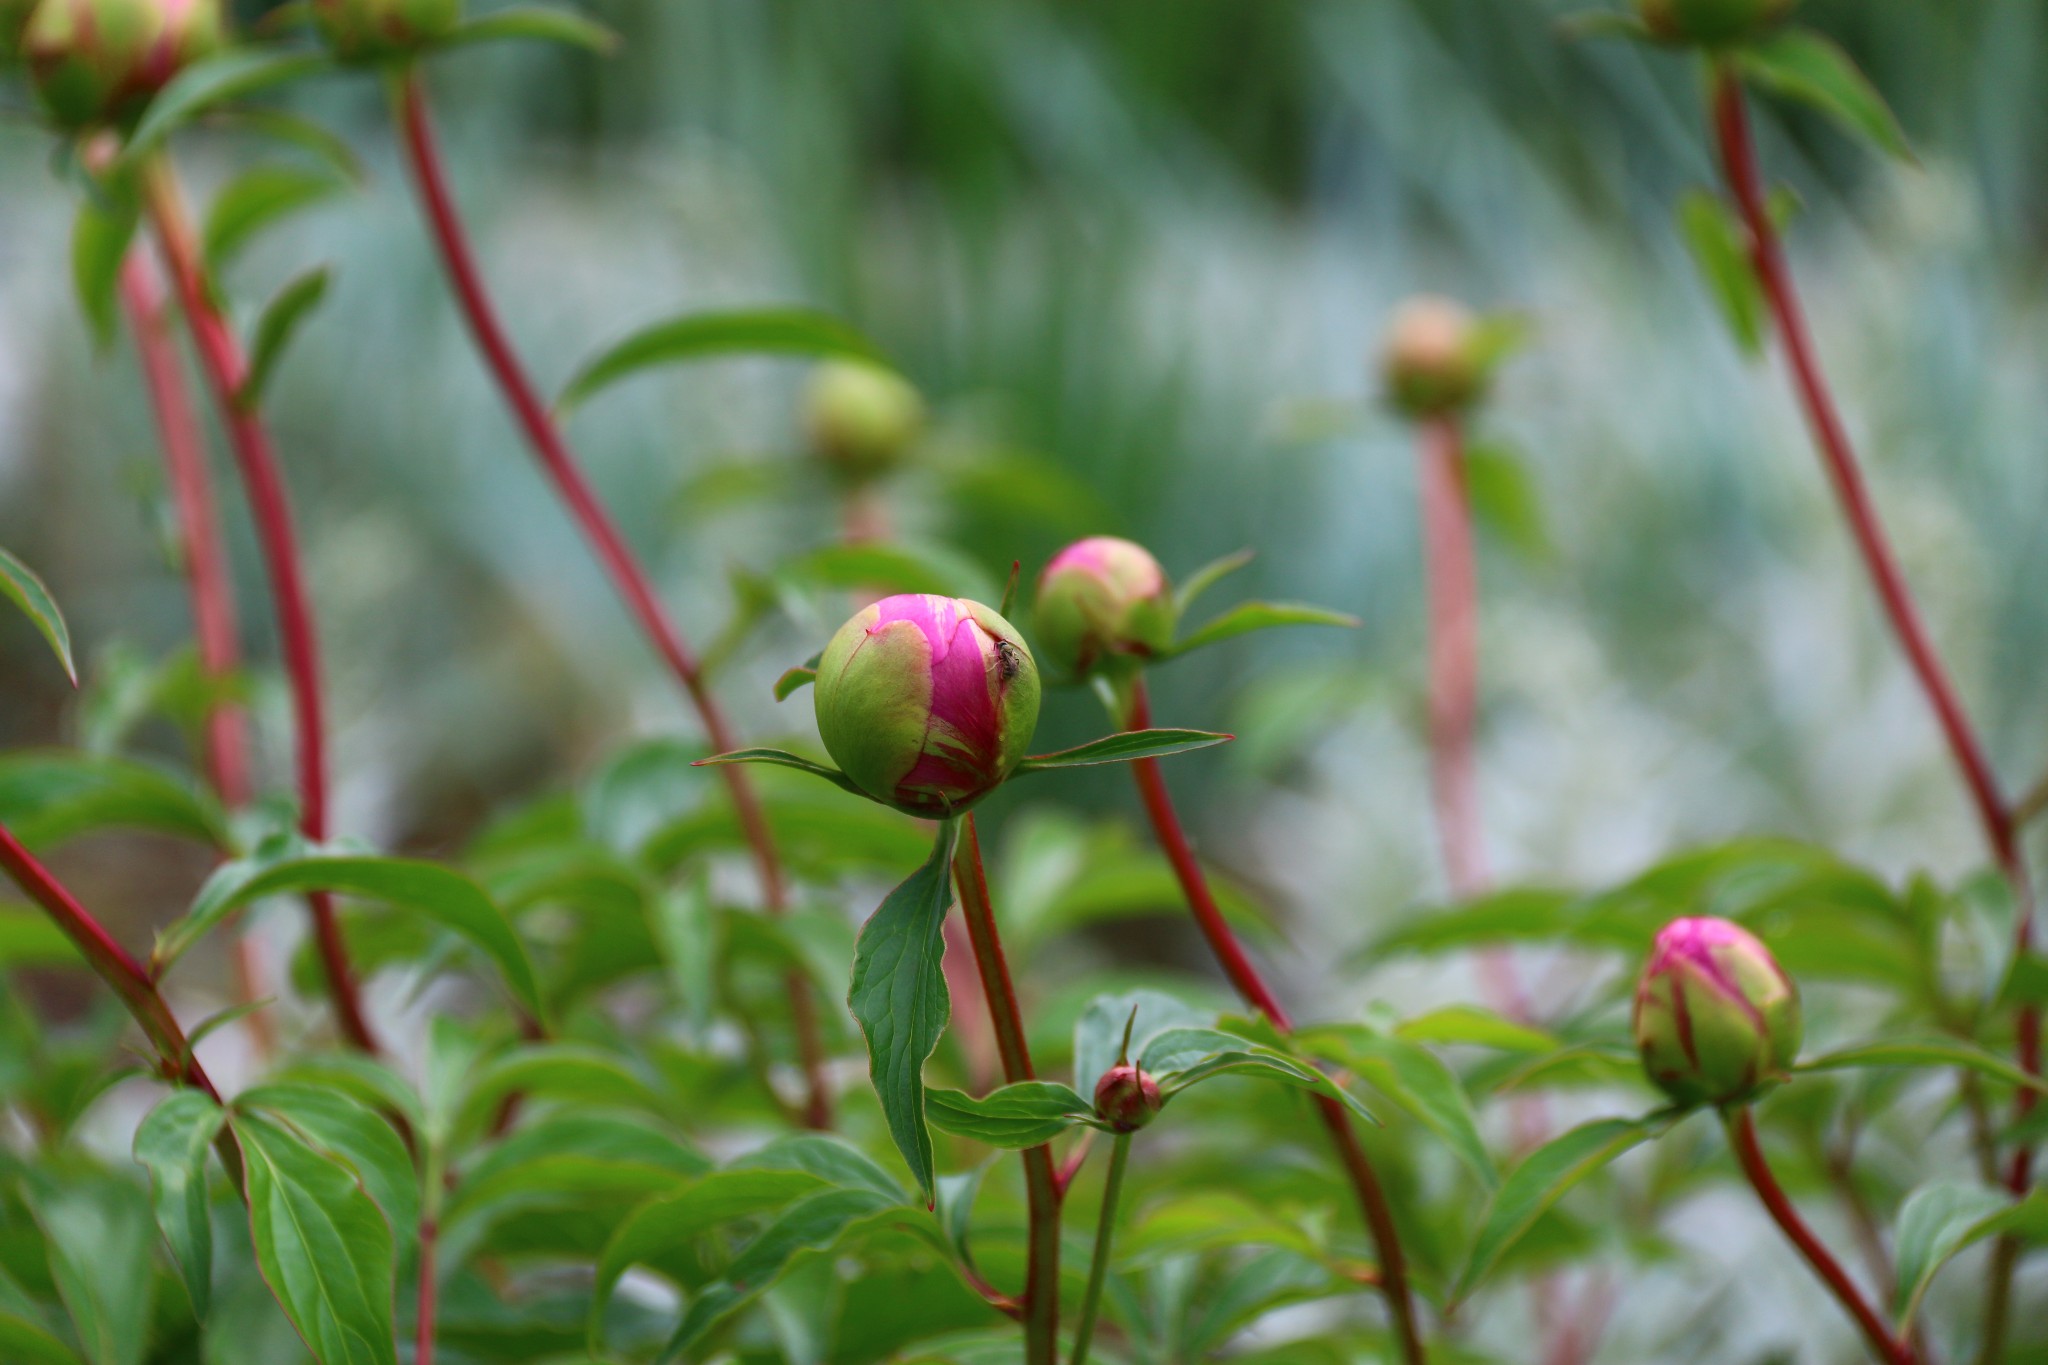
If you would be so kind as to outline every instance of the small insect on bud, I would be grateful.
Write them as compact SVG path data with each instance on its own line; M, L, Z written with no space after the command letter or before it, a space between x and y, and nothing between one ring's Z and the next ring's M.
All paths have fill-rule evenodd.
M1039 577L1033 613L1034 631L1050 664L1077 679L1102 668L1114 668L1160 653L1172 643L1178 615L1170 584L1158 561L1142 546L1117 537L1097 536L1070 544L1049 562Z
M1740 1104L1780 1079L1796 1060L1802 1037L1802 1018L1797 988L1764 945L1741 926L1719 918L1695 917L1675 920L1660 931L1636 989L1633 1024L1639 1050L1649 1078L1680 1104Z
M463 0L312 0L312 16L322 37L338 58L348 62L376 62L406 57L450 34L462 20Z
M912 384L885 368L857 361L831 361L820 364L811 378L804 401L806 431L816 453L839 473L857 481L872 479L896 467L922 433L927 415L924 401Z
M1799 0L1635 0L1638 16L1653 37L1664 42L1721 45L1744 41L1783 21L1797 5Z
M1135 1065L1120 1062L1104 1073L1097 1084L1094 1097L1096 1115L1116 1132L1122 1134L1133 1133L1148 1125L1163 1107L1163 1099L1154 1078Z
M183 69L217 50L225 40L221 0L40 0L21 35L21 50L42 103L59 125L75 130L102 124L123 125L138 117L148 101Z
M820 659L814 691L817 724L826 749L851 781L872 798L918 816L937 818L965 811L1006 779L1025 755L1037 721L1041 687L1035 661L1015 628L998 613L976 602L934 595L906 594L886 598L855 615L834 636Z
M1452 300L1422 295L1404 302L1395 314L1388 333L1383 360L1384 377L1392 404L1409 417L1425 417L1457 412L1467 408L1483 394L1488 377L1489 358L1484 352L1482 327L1467 309Z

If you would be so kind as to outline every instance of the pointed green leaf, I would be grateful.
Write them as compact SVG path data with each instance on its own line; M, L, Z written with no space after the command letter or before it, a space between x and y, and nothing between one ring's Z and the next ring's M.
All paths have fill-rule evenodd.
M604 25L572 11L542 5L518 4L467 20L436 45L446 47L501 40L537 40L579 47L601 55L610 55L618 46L618 35Z
M122 158L125 164L138 164L176 129L211 108L333 68L333 59L322 53L237 46L186 68L162 91L155 96L125 146Z
M74 286L97 345L103 350L111 345L119 324L119 280L139 218L139 207L134 197L119 185L106 185L103 194L82 201L74 226L71 255Z
M811 685L815 682L817 674L815 667L797 667L787 670L777 681L773 690L775 701L786 701L789 697L802 688Z
M1896 1235L1897 1285L1893 1303L1894 1316L1902 1331L1910 1325L1938 1271L1958 1253L1988 1237L2015 1231L2035 1243L2048 1239L2048 1192L2037 1191L2018 1203L2008 1191L1955 1180L1936 1180L1915 1190L1900 1208Z
M81 1174L34 1193L28 1202L47 1239L49 1269L86 1359L93 1365L142 1365L149 1334L154 1281L150 1268L155 1237L147 1198L130 1182Z
M587 364L568 384L556 404L565 413L616 382L651 367L732 355L772 353L817 356L844 356L886 364L871 341L842 321L821 312L798 308L770 309L691 314L647 327L623 339Z
M1460 1081L1441 1060L1418 1044L1403 1038L1387 1036L1358 1025L1324 1025L1301 1030L1294 1037L1301 1049L1349 1070L1416 1118L1454 1152L1490 1190L1498 1186L1499 1177L1478 1127L1476 1115Z
M260 1112L289 1126L319 1151L352 1169L401 1242L412 1237L420 1219L420 1184L408 1147L388 1119L347 1095L300 1083L270 1083L243 1090L232 1102L236 1113Z
M1214 1010L1205 1010L1160 991L1141 989L1093 998L1075 1024L1073 1038L1074 1074L1078 1084L1090 1091L1104 1073L1117 1063L1129 1028L1129 1057L1145 1057L1151 1040L1173 1029L1211 1027L1217 1022Z
M1494 442L1472 443L1464 453L1467 492L1475 522L1528 562L1542 564L1553 558L1554 548L1545 520L1541 501L1524 461Z
M282 165L257 167L241 174L215 197L203 232L204 254L209 270L218 274L246 243L263 229L294 212L328 198L345 187L345 182L329 172Z
M923 1066L936 1047L949 1019L949 996L941 964L944 952L943 924L952 900L951 863L958 836L958 822L941 820L928 861L889 894L863 928L855 950L848 1002L868 1044L871 1079L893 1139L908 1165L928 1207L934 1199L934 1153L926 1122Z
M1197 600L1220 581L1250 564L1256 553L1248 548L1209 562L1198 569L1183 582L1175 595L1176 616L1183 616Z
M926 1113L932 1126L953 1135L1012 1150L1041 1146L1078 1124L1089 1124L1094 1118L1093 1105L1069 1086L1051 1082L1029 1081L1005 1086L980 1099L956 1090L940 1089L927 1092Z
M1762 353L1766 324L1765 298L1750 257L1746 230L1720 197L1702 189L1691 189L1679 200L1679 217L1682 233L1697 268L1728 323L1741 352L1753 357Z
M57 750L28 750L0 757L0 817L31 849L53 846L85 834L117 829L142 830L187 839L212 847L224 847L231 841L225 818L215 802L190 779L132 760Z
M748 763L759 763L790 768L823 778L844 790L857 796L867 797L845 774L836 769L785 751L766 747L755 747L717 755L695 761L692 766L696 767Z
M1291 603L1247 602L1233 608L1179 640L1160 655L1162 659L1179 657L1198 649L1256 631L1283 626L1310 625L1356 628L1362 623L1354 616L1310 605Z
M1228 742L1235 736L1211 732L1181 729L1149 729L1118 733L1068 750L1026 757L1015 770L1018 775L1069 768L1121 763L1142 759L1163 757L1203 749Z
M1801 1062L1794 1070L1804 1072L1881 1067L1917 1068L1932 1067L1959 1067L1983 1074L2015 1086L2048 1093L2048 1082L2027 1073L2010 1060L1958 1039L1940 1037L1868 1044L1843 1049Z
M252 409L260 404L265 389L286 347L300 326L323 299L331 279L331 268L320 266L308 270L291 280L266 307L255 329L248 371L235 397L236 406L244 410Z
M74 685L78 680L68 628L61 613L45 585L25 564L4 549L0 549L0 596L4 596L26 614L48 643Z
M237 1114L232 1122L247 1162L249 1215L257 1262L273 1294L320 1365L396 1365L393 1305L395 1262L392 1231L352 1170L314 1150L285 1127L253 1114Z
M211 1097L194 1089L173 1092L152 1110L137 1129L133 1145L135 1159L149 1171L156 1220L187 1288L195 1316L204 1322L210 1305L212 1236L208 1207L207 1168L209 1150L227 1115Z
M1134 1060L1155 1076L1165 1100L1192 1086L1219 1075L1243 1073L1277 1081L1335 1099L1368 1123L1377 1124L1378 1120L1355 1096L1309 1063L1270 1046L1219 1030L1204 1028L1178 1028L1165 1031L1148 1040Z
M1736 56L1745 75L1761 86L1787 98L1807 104L1833 119L1852 135L1861 136L1895 157L1910 161L1914 158L1903 129L1879 92L1842 49L1830 39L1808 28L1791 28L1752 46L1741 48Z

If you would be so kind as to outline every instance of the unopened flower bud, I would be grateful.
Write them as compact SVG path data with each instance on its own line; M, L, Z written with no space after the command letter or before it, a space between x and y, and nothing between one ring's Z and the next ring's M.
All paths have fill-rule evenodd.
M1394 406L1413 418L1457 412L1471 405L1484 392L1487 376L1487 357L1482 353L1480 331L1474 315L1453 300L1425 295L1408 300L1396 312L1388 333L1383 362L1385 381Z
M1799 0L1636 0L1637 13L1652 36L1664 42L1722 45L1750 38L1787 18Z
M1025 756L1039 714L1040 684L1036 663L1016 629L993 609L971 601L924 593L889 597L861 611L838 630L821 657L814 690L817 724L827 751L856 786L873 798L915 815L936 818L964 811L999 785Z
M1803 1033L1798 991L1766 947L1744 928L1721 918L1695 917L1675 920L1660 931L1636 989L1633 1029L1647 1073L1658 1086L1679 1103L1725 1105L1743 1102L1782 1077L1796 1060Z
M217 50L225 39L221 0L40 0L21 35L21 49L42 102L55 121L73 130L99 124L123 124L138 116L150 99L186 67Z
M1104 1073L1097 1084L1094 1097L1096 1115L1118 1133L1133 1133L1149 1124L1164 1106L1162 1097L1155 1079L1135 1065L1120 1062Z
M350 62L372 62L407 56L450 34L462 20L463 0L312 0L312 16L323 39L340 59Z
M1117 537L1097 536L1072 543L1049 562L1039 578L1033 612L1034 632L1049 663L1074 678L1156 654L1171 645L1177 624L1177 610L1168 578L1155 558L1144 547Z
M900 376L879 366L856 361L828 361L816 367L805 396L805 426L816 453L844 475L857 480L871 479L895 467L921 434L926 420L926 405L916 389Z

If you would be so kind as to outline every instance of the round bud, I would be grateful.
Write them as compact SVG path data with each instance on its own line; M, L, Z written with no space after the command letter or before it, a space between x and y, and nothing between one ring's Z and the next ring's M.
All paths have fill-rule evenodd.
M1477 322L1466 308L1451 300L1433 296L1420 296L1404 302L1395 313L1388 334L1382 366L1389 394L1396 407L1413 418L1457 412L1471 405L1484 391L1488 369L1480 352Z
M1654 37L1663 42L1721 45L1743 41L1784 20L1798 4L1798 0L1636 0L1637 14Z
M1179 617L1169 582L1157 560L1144 547L1119 537L1099 536L1078 541L1062 550L1048 563L1039 578L1033 612L1034 633L1050 664L1067 674L1080 678L1100 668L1112 668L1157 654L1171 645Z
M844 475L857 480L871 479L895 467L921 434L926 418L925 402L913 386L890 370L864 362L837 360L819 364L810 380L804 403L806 431L816 453Z
M221 0L40 0L21 34L21 50L42 103L57 123L74 130L100 124L125 124L138 116L149 100L184 68L219 49L225 37Z
M375 62L408 56L450 34L462 20L463 0L312 0L312 16L323 39L339 58L347 62Z
M1633 1024L1639 1050L1650 1079L1679 1103L1729 1105L1743 1102L1782 1078L1796 1059L1803 1034L1798 991L1766 947L1749 932L1728 920L1706 917L1676 919L1659 933L1636 989Z
M854 616L835 634L821 657L814 688L817 725L826 749L853 783L874 799L927 819L965 811L1005 780L1024 757L1036 724L1041 697L1037 665L1016 629L997 612L972 601L925 594L904 594L883 599Z
M1103 1074L1096 1086L1094 1098L1096 1115L1118 1133L1133 1133L1148 1125L1163 1107L1163 1099L1155 1079L1134 1065L1120 1063Z

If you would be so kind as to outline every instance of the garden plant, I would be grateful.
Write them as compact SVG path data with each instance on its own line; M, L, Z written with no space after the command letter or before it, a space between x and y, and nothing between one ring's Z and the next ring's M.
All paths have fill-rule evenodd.
M1362 622L1320 605L1225 598L1253 552L1182 566L1100 524L1033 563L1005 544L940 555L900 529L942 475L944 404L854 325L809 307L688 310L603 346L551 397L527 366L467 225L434 118L440 61L479 44L556 44L596 63L637 38L567 8L438 0L307 0L237 17L219 0L0 0L0 49L76 220L71 241L9 242L68 271L93 336L131 348L153 421L190 648L127 680L66 622L61 580L0 549L8 632L37 631L80 694L79 744L0 753L0 1035L0 1364L539 1361L1402 1362L1733 1360L1702 1320L1745 1310L1725 1301L1617 1336L1618 1312L1646 1278L1686 1280L1668 1224L1704 1197L1810 1279L1826 1360L2023 1362L2048 1359L2048 1196L2037 1182L2048 961L2037 946L2026 826L2047 802L2004 785L2027 757L1991 753L1909 582L1810 326L1783 242L1801 223L1751 134L1756 104L1783 101L1889 157L1913 154L1878 88L1789 0L1647 0L1545 29L1552 43L1631 43L1699 75L1698 152L1721 178L1676 205L1677 228L1742 349L1781 361L1853 555L1983 839L1981 876L1896 879L1770 831L1666 855L1611 885L1554 891L1495 876L1484 806L1486 537L1500 528L1502 380L1543 327L1415 289L1355 368L1376 415L1413 436L1426 645L1409 674L1428 763L1413 800L1444 894L1393 923L1361 904L1351 976L1392 963L1459 983L1455 1002L1324 1014L1289 995L1289 922L1220 865L1177 803L1232 746L1225 717L1156 702L1152 676L1315 635L1340 651ZM311 262L260 308L238 295L237 255L345 188L411 197L446 298L508 423L488 440L508 474L522 445L689 720L678 733L611 732L587 768L479 813L458 847L400 855L340 829L320 570L301 537L322 515L270 405L331 276ZM800 369L808 541L799 563L736 565L730 593L670 583L578 453L571 422L623 381L764 355ZM109 927L92 840L135 829L190 845L205 873L146 946ZM363 180L357 152L315 115L381 85L402 185ZM775 732L742 733L736 659L797 639L773 685ZM1100 703L1089 732L1043 743L1040 715L1058 697ZM195 963L228 963L231 1002L187 985ZM1121 768L1136 787L1068 805L1080 782ZM238 584L232 548L246 524L261 572ZM1190 947L1172 972L1153 939Z

